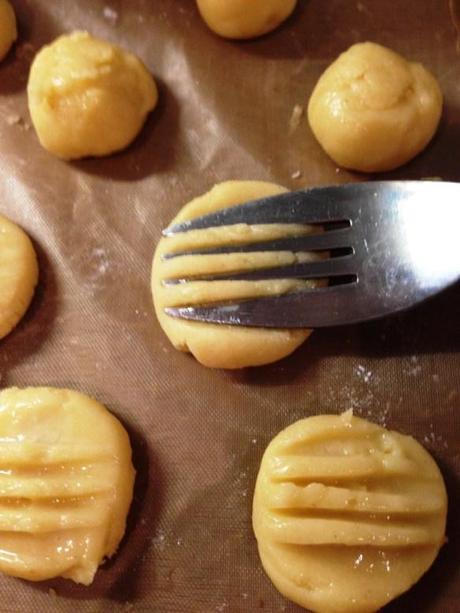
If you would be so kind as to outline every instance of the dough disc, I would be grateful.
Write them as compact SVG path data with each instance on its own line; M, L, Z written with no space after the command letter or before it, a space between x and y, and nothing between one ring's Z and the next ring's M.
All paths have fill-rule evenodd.
M211 30L223 37L233 39L246 39L260 36L275 29L293 13L297 0L197 0L197 5L201 15Z
M131 463L131 449L128 435L118 420L96 401L76 391L42 387L22 389L12 388L0 391L0 570L10 575L36 581L62 576L87 585L91 583L98 567L104 559L114 554L125 530L126 519L132 496L135 473Z
M19 227L4 217L0 215L0 338L6 336L20 320L26 311L31 301L38 278L38 267L36 255L30 239Z
M167 287L162 282L168 278L180 277L186 274L205 274L292 263L299 257L304 261L318 257L314 254L295 255L289 252L274 252L268 253L180 256L165 261L163 254L197 247L216 246L223 243L240 244L274 238L286 237L289 233L299 235L311 232L311 227L295 225L250 226L242 225L196 231L161 239L155 253L152 270L152 293L158 321L176 349L192 353L203 365L218 368L240 368L265 364L281 359L295 350L311 334L310 330L282 330L208 324L175 319L163 313L165 307L202 303L223 300L241 300L245 298L278 295L312 286L317 282L292 279L254 282L248 281L196 281ZM281 193L287 190L275 184L252 181L228 181L217 185L209 192L195 199L184 207L171 223L182 221L216 210L260 198Z
M17 39L17 29L15 13L10 3L6 0L0 0L0 61L6 56L15 40Z
M269 577L281 593L301 606L316 612L374 612L410 588L430 567L445 539L447 499L444 483L437 465L425 449L411 437L402 435L353 416L350 411L340 416L330 415L317 416L298 421L277 435L268 446L263 457L255 489L253 508L253 524L262 563Z

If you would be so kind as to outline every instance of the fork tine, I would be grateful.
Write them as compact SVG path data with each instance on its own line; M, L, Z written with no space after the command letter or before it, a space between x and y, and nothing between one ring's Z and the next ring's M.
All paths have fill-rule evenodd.
M346 204L350 199L359 197L359 184L350 184L350 189L346 186L337 186L313 188L297 192L289 192L249 202L244 204L223 209L210 214L195 218L170 226L163 231L163 236L171 236L188 231L226 225L243 224L249 225L279 223L294 223L317 224L339 221L345 221L350 219L350 213L347 209Z
M357 274L356 265L356 259L354 255L347 255L318 261L302 262L291 265L267 268L253 269L249 271L230 273L222 273L207 275L190 276L182 278L173 278L163 280L163 285L167 286L171 286L193 281L257 281L273 279L286 279L290 278L311 279L316 279L332 277L355 275Z
M275 254L260 252L251 256L237 255L229 259L222 255L187 258L165 264L164 284L184 283L190 287L170 291L172 304L181 305L164 309L168 315L191 320L250 326L284 328L302 328L349 324L381 317L407 309L425 300L458 280L460 263L455 221L459 218L460 184L412 181L389 181L324 188L269 198L266 205L256 202L220 212L222 216L203 217L197 227L240 222L244 224L285 223L322 224L328 221L349 221L352 255L340 255L323 260L301 253L295 256L286 252ZM325 288L308 288L308 283L296 282L288 279L313 279L339 276L338 283ZM236 227L229 234L235 237L274 231L274 239L283 241L282 228L259 228L257 232L248 233L244 227ZM278 285L261 283L264 290L287 292L281 295L258 297L261 287L252 289L251 279L263 281L268 279L286 280ZM209 299L198 302L201 289L217 288L214 280L223 282L219 292L203 292ZM170 228L171 234L194 228L193 221ZM309 231L309 227L297 228L293 225L289 235L297 237ZM197 250L202 240L201 233L190 237ZM237 298L231 303L231 295L245 296L251 291L254 298ZM225 280L233 291L225 297ZM211 247L217 241L215 236L206 243ZM437 248L427 251L427 244ZM232 280L244 283L232 285Z
M200 321L209 323L250 326L270 328L312 328L352 323L344 306L354 299L358 291L358 283L338 286L312 289L280 296L254 299L232 304L219 304L195 307L186 306L182 307L170 307L165 309L165 313L172 317L195 321ZM356 321L366 319L366 309L357 310Z
M165 260L180 256L191 255L208 255L238 253L254 252L275 251L305 252L327 250L342 248L351 247L352 243L351 238L351 227L333 230L322 233L299 236L295 236L282 239L272 240L267 240L262 242L248 243L240 245L225 245L223 246L179 251L163 254L162 258Z

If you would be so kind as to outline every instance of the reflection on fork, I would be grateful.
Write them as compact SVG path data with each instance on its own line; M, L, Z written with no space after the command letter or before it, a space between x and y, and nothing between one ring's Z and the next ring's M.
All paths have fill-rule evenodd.
M292 279L307 280L328 279L329 286L307 287L278 296L251 298L238 302L213 302L209 304L185 304L165 309L168 315L186 319L236 325L285 328L334 326L373 319L406 309L437 293L457 280L460 275L460 245L457 236L460 225L460 184L439 182L395 181L365 183L316 188L279 195L232 207L169 227L164 232L165 237L174 237L191 231L244 226L286 226L286 236L264 241L207 245L196 244L192 249L171 251L164 256L165 260L198 256L229 256L236 253L252 255L249 268L187 273L173 275L163 281L165 285L189 284L194 282L239 281L259 281ZM291 254L290 263L285 263L282 257L276 266L265 265L267 253Z

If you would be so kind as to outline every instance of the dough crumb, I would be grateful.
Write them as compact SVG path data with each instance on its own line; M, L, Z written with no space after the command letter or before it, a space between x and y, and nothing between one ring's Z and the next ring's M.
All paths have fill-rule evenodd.
M29 62L32 60L35 55L36 51L35 47L32 43L28 42L23 42L25 43L19 44L16 48L15 54L17 59Z
M26 131L30 129L30 125L27 121L26 122L22 116L15 114L13 114L6 117L6 123L10 126L17 126Z
M344 423L348 426L349 425L351 425L353 416L353 408L351 408L341 414L340 417L343 423Z
M20 115L14 114L15 115L11 115L7 116L6 120L8 125L13 126L11 125L16 125L20 123L21 123L22 119Z
M296 131L300 124L305 111L304 107L298 104L296 104L293 108L291 116L289 122L289 130L290 134Z
M113 25L116 25L119 19L119 13L115 10L108 6L105 6L103 10L103 15L105 19Z

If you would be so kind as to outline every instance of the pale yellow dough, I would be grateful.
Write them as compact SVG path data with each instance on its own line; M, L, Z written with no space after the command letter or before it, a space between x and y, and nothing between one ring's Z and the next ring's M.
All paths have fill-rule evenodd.
M24 315L31 301L38 278L38 267L36 255L30 239L19 227L4 217L0 215L0 339L7 335L16 325Z
M23 389L11 388L0 391L0 570L10 575L34 581L38 581L60 576L87 585L91 583L98 568L104 559L114 554L125 531L126 517L131 503L135 473L131 461L131 449L128 436L121 424L106 408L91 398L74 391L44 387Z
M0 0L0 61L6 56L12 45L17 38L17 29L15 13L10 3L6 0Z
M234 369L265 364L281 359L295 350L311 333L307 330L288 330L247 328L238 326L215 325L181 320L170 317L163 312L165 307L189 305L222 300L240 300L246 298L281 294L312 286L316 282L297 280L286 280L258 282L242 281L197 281L166 287L162 280L190 274L206 274L288 264L317 257L311 254L295 254L288 252L273 252L242 254L180 256L167 260L163 259L163 254L197 247L216 246L220 244L241 244L286 236L290 233L295 235L311 233L311 227L295 225L249 226L241 224L232 226L188 232L174 237L164 238L159 243L154 256L151 281L154 304L159 322L172 344L179 350L192 353L199 362L209 367ZM253 181L229 181L216 185L207 193L195 199L185 206L170 224L192 218L209 212L266 196L282 193L285 189L275 184Z
M114 45L93 37L86 32L77 32L67 35L63 35L38 53L32 65L28 83L28 100L31 117L40 141L44 148L61 158L72 159L90 156L103 156L122 149L132 142L141 129L149 112L155 107L158 97L156 84L144 65L136 56Z
M346 168L367 172L388 171L408 162L425 148L435 133L441 117L443 98L438 82L421 64L409 62L396 53L380 45L368 42L354 45L341 55L321 76L311 96L308 107L308 117L311 128L322 147L337 164Z
M276 436L265 450L256 484L253 508L253 524L262 563L269 577L281 593L301 606L319 613L374 612L411 587L431 566L445 540L447 497L442 476L434 460L416 440L355 417L349 411L340 416L326 415L308 418L294 423Z
M246 39L260 36L273 30L291 15L296 5L297 0L197 0L197 5L201 15L211 30L223 37L234 39Z

